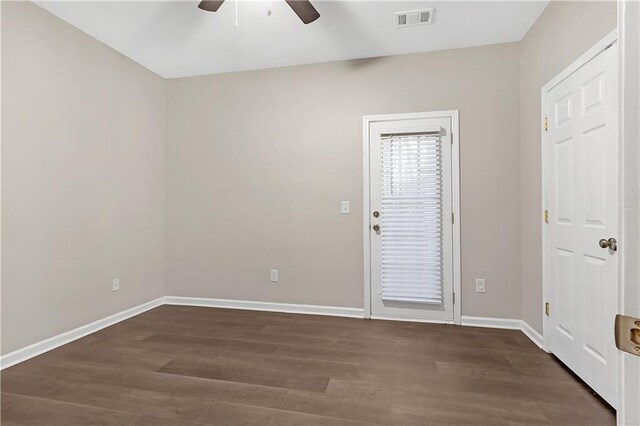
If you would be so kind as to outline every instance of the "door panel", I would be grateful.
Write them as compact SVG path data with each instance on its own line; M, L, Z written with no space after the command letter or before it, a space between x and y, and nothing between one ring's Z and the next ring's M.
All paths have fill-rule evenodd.
M373 122L369 129L370 211L371 253L371 316L378 317L454 322L453 298L453 231L452 224L451 131L452 123L449 117Z
M617 67L617 44L599 54L548 92L546 108L549 114L547 138L548 201L549 219L548 229L550 325L548 343L551 351L612 405L617 403L615 343L610 331L617 307L618 259L617 251L599 246L599 240L618 236Z
M557 324L558 330L564 334L568 339L573 340L575 314L572 301L574 300L573 287L574 280L573 277L573 253L567 250L557 249L557 282L567 283L558 289L558 298L557 309L554 304L554 311L557 311L557 315L558 319Z

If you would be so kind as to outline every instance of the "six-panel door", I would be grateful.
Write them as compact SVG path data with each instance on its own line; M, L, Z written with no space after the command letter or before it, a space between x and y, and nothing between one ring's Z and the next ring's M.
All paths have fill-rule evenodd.
M610 247L601 247L600 240L618 237L617 72L617 43L599 54L547 93L548 130L547 137L547 173L549 222L548 226L549 292L550 313L549 320L549 349L615 408L617 402L616 377L616 351L612 332L617 303L618 269L618 254Z

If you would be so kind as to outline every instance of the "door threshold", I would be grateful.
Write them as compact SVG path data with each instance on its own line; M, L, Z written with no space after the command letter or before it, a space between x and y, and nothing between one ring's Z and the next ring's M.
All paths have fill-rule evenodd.
M367 319L382 320L394 321L415 322L422 323L445 324L449 324L453 325L455 324L454 320L441 320L433 319L415 318L399 317L379 315L370 315Z

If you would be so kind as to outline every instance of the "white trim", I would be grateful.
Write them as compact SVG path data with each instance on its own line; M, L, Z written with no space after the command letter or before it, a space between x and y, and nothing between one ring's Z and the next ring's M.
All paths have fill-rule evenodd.
M485 317L462 316L462 326L481 327L501 329L519 330L524 334L535 344L541 349L546 351L544 348L543 336L526 322L522 320Z
M405 120L423 119L443 117L451 118L452 134L452 209L455 219L453 225L453 291L455 295L453 324L461 324L461 306L462 302L461 279L461 260L460 252L461 240L460 225L461 221L460 204L459 133L459 109L442 111L411 113L373 115L363 116L363 216L364 288L364 318L371 318L371 273L370 250L370 209L369 188L370 184L369 157L369 132L370 124L375 122ZM422 321L414 319L406 319L406 321L432 322L434 321ZM397 319L395 318L383 318L387 319Z
M1 191L2 185L1 178L2 174L2 170L1 166L2 162L2 133L2 88L0 83L0 241L2 241L2 237L1 233L2 227L2 189ZM1 248L2 244L0 244L0 295L2 292L2 264L2 252ZM0 33L0 59L2 56L2 41L1 30ZM2 5L0 2L0 24L2 21ZM0 81L2 81L2 67L0 63ZM1 340L1 331L0 334L0 351L2 347ZM0 360L1 363L1 357Z
M546 84L542 89L542 93L547 92L567 78L587 63L601 52L606 49L606 47L618 40L618 30L617 28L612 31L577 59L563 70L555 77Z
M640 115L640 81L638 77L640 69L640 6L637 1L623 0L618 2L619 48L619 113L620 193L621 206L625 206L624 210L620 210L620 233L623 242L638 238L638 225L640 205L640 193L637 180L640 173L640 146L638 136L640 129L638 122ZM640 425L640 383L637 379L640 371L640 359L618 351L618 392L617 425ZM638 284L639 269L638 262L638 244L621 245L619 284L619 313L634 316L640 315L640 288Z
M543 327L543 349L548 352L548 318L545 314L544 304L548 299L549 288L548 273L548 227L544 220L544 211L548 209L547 190L548 183L547 178L547 146L546 132L544 131L543 124L544 117L548 117L547 105L547 93L557 85L587 63L611 44L618 40L618 29L616 28L571 64L541 88L541 115L540 119L541 133L541 153L542 195L542 203L540 215L542 234L542 282L543 286L542 291L542 302L540 312L542 317ZM619 207L622 212L624 207L622 204ZM624 200L620 198L620 204Z
M191 297L165 296L126 310L20 349L0 357L0 370L7 368L71 342L162 305L169 305L192 306L288 313L360 318L366 317L364 309L341 307L250 301ZM526 335L537 345L542 348L542 336L530 326L522 320L482 317L462 316L461 325L466 326L521 330ZM452 324L451 322L380 316L376 315L370 319L427 323Z
M363 318L364 310L356 308L337 307L299 304L274 303L264 302L205 298L180 297L171 296L165 296L131 308L57 335L4 355L0 357L0 370L7 368L64 345L157 307L164 305L173 305L196 306L251 310L332 316Z
M157 307L164 303L164 298L161 297L152 301L139 305L74 329L30 345L7 354L0 357L0 369L4 369L69 343L117 323Z
M461 308L462 302L461 279L461 219L460 196L460 139L459 116L459 110L451 111L453 140L452 153L452 201L453 205L452 212L454 214L453 233L453 280L455 301L454 306L454 324L461 324Z
M166 296L163 303L170 305L178 305L207 307L261 311L319 315L344 317L363 318L365 310L357 308L340 307L313 305L266 302L238 300L188 297Z
M364 287L364 297L363 306L365 318L371 318L371 266L370 258L371 254L370 250L371 248L370 217L370 197L369 199L370 177L369 168L370 162L369 160L370 154L369 150L370 124L373 118L365 116L363 119L363 223L363 245L364 261L363 265Z
M521 330L522 326L522 321L517 319L509 319L486 317L462 316L461 320L461 324L464 326L480 327L493 328L504 329Z
M540 314L542 315L543 333L543 349L548 352L548 346L546 336L548 336L548 317L545 313L545 308L548 297L548 234L547 223L545 220L545 213L548 209L547 191L547 144L546 133L543 122L544 118L548 117L547 106L547 96L544 87L541 91L541 114L540 121L541 137L542 141L541 146L541 168L542 180L541 197L542 203L540 215L540 219L542 234L542 299L540 307Z
M451 321L414 318L401 317L381 315L370 315L370 319L377 320L391 321L412 322L419 323L440 324L453 324L453 322Z
M542 335L536 330L526 322L523 319L522 326L521 330L530 340L536 344L539 348L548 352L544 347L544 340Z

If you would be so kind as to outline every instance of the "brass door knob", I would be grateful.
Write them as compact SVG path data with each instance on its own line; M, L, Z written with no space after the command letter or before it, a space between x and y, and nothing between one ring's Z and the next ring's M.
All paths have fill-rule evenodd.
M614 237L607 239L601 239L599 242L599 246L604 249L608 248L612 250L613 251L617 251L617 241Z
M380 230L380 226L378 224L374 224L376 225L373 225L372 229L377 232Z

